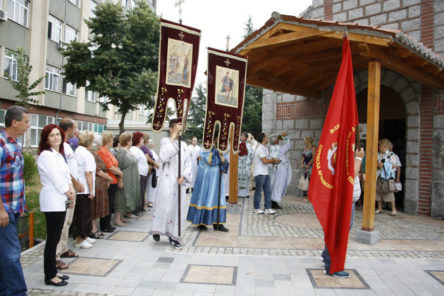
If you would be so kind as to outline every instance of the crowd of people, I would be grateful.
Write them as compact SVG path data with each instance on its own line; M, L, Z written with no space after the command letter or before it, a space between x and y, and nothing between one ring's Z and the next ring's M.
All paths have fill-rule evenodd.
M65 286L69 277L58 272L68 267L61 258L79 256L74 250L68 248L68 236L73 236L75 248L92 248L97 239L105 238L104 233L111 233L124 226L152 206L153 219L150 233L155 241L160 241L161 236L166 236L173 248L181 248L180 239L187 221L201 230L206 230L211 226L217 231L227 232L226 197L228 193L228 169L230 165L229 153L222 154L217 148L218 138L214 138L214 147L209 151L203 151L198 144L198 139L194 137L189 145L178 140L183 128L181 121L174 119L169 121L169 135L161 140L159 154L154 151L155 142L142 132L123 133L118 136L106 131L99 136L89 131L78 132L75 121L69 118L63 118L58 125L49 124L42 129L38 151L37 165L42 186L40 194L40 210L45 214L47 235L44 253L44 280L47 285ZM24 107L14 106L7 110L5 117L5 126L0 135L1 178L0 187L2 198L0 205L0 262L7 262L7 269L0 268L0 279L4 279L6 270L15 281L8 287L0 280L0 289L10 289L14 292L27 291L20 263L20 248L17 238L17 218L26 210L23 176L23 156L17 137L23 135L30 126L28 112ZM249 198L250 190L254 188L254 214L275 214L277 209L282 209L282 200L292 179L292 171L288 155L291 148L291 142L286 132L271 136L271 144L268 149L269 136L264 133L259 134L256 139L251 135L244 132L240 138L238 165L238 197ZM383 182L394 179L398 184L401 164L399 158L392 150L393 146L388 139L379 141L378 176ZM312 137L304 139L305 147L300 160L304 176L309 179L316 149ZM378 191L376 197L378 208L376 213L382 213L382 202L391 202L391 216L397 215L392 189L385 191ZM359 169L355 172L355 187L360 174L365 181L365 165L358 175ZM360 168L365 153L360 151L357 156ZM188 206L184 195L191 192L191 200ZM328 265L329 254L324 252L323 257ZM360 198L354 195L354 203Z

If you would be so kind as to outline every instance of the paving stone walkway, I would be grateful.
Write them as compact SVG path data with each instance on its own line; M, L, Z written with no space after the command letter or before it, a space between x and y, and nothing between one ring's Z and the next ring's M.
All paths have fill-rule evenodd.
M351 275L349 279L336 279L323 274L323 265L319 258L323 244L323 233L313 211L311 204L294 197L286 197L283 210L274 215L255 215L252 210L252 199L240 200L242 208L241 214L228 214L227 226L231 232L198 231L192 227L188 227L183 236L184 250L172 249L164 237L156 244L148 234L151 223L150 212L134 220L125 227L119 227L116 232L97 242L92 249L74 250L80 254L79 258L64 260L71 266L65 273L70 275L69 285L61 288L46 287L43 282L43 243L23 253L22 262L30 295L335 295L444 295L444 222L427 217L406 215L401 213L392 218L388 213L376 215L375 228L380 231L380 243L371 246L354 242L355 231L360 228L362 217L361 210L357 210L354 227L350 235L346 266ZM72 241L69 246L74 249Z

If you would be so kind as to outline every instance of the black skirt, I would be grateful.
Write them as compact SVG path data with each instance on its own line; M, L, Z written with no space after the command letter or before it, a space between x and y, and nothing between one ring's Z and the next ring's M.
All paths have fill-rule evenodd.
M88 194L78 194L76 197L76 203L75 208L74 215L71 227L72 234L74 239L79 236L85 238L91 233L92 225L92 210L91 201L88 196Z

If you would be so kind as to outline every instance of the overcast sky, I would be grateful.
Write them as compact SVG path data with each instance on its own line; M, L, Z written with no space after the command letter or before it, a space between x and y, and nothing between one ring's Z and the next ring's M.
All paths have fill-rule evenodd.
M245 33L245 25L251 15L253 24L255 30L261 27L270 18L273 11L283 14L298 16L302 12L311 4L312 0L224 0L220 1L214 0L185 0L182 6L182 21L184 25L190 26L201 30L201 36L198 67L195 86L196 87L201 83L206 87L206 76L203 74L207 67L207 47L210 47L222 50L226 50L226 36L230 35L230 49L234 47L241 42ZM163 18L175 22L179 22L179 15L177 7L175 7L176 0L157 0L157 14Z

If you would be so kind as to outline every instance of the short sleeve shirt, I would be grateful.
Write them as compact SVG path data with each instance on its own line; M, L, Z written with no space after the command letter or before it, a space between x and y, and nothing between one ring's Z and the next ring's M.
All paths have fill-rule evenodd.
M114 180L110 183L113 184L117 184L117 177L109 171L109 168L113 167L118 168L118 162L117 160L110 150L105 147L102 147L97 153L100 158L101 158L105 165L108 170L108 175Z
M0 192L3 205L6 211L12 214L21 213L27 210L25 198L23 173L24 161L22 153L21 154L20 144L6 133L4 129L0 132L0 159L1 163L0 168Z
M254 159L254 170L253 174L254 176L261 175L269 175L269 169L268 171L269 166L268 164L264 164L261 159L265 157L265 158L269 159L269 152L267 148L261 144L259 144L255 152Z
M96 169L96 165L94 157L91 152L89 152L84 146L79 146L75 151L74 155L77 162L78 168L78 179L80 183L82 183L85 188L85 192L80 192L77 194L90 194L89 189L86 180L85 172L92 172L93 179L92 186L92 192L95 193L95 181Z

